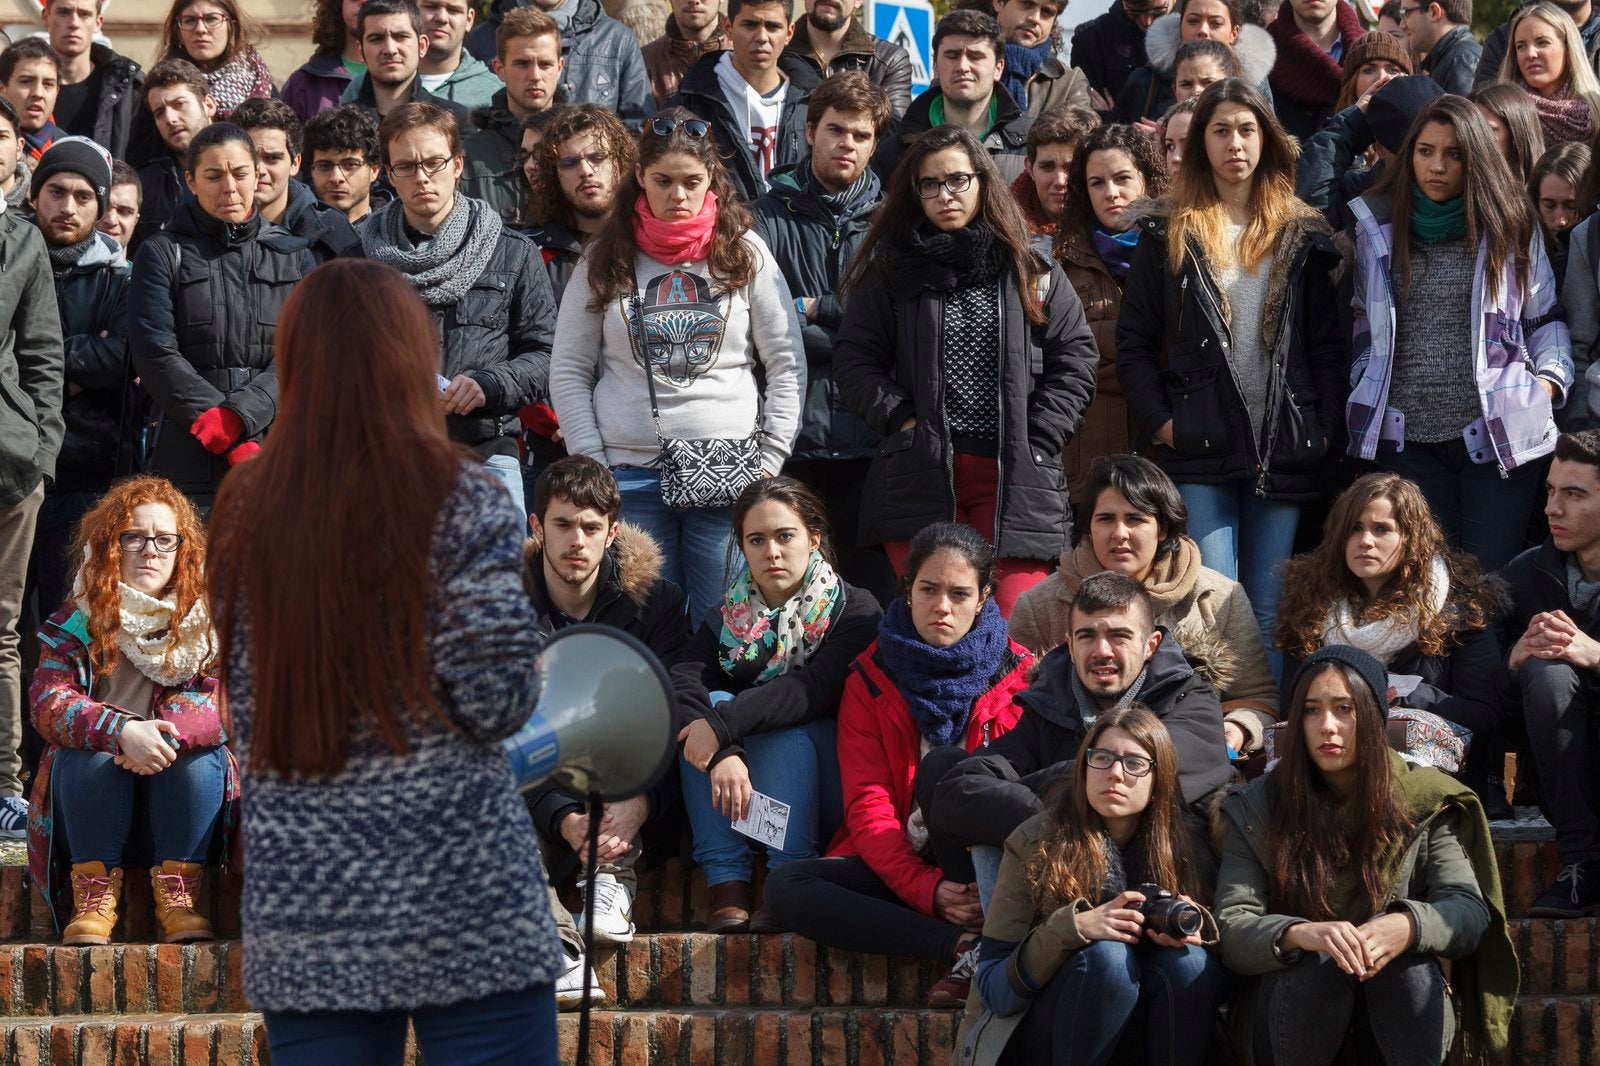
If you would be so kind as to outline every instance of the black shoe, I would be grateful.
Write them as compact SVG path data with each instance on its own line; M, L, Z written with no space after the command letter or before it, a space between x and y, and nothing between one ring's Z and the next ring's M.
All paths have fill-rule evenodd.
M1489 821L1515 820L1515 812L1507 799L1503 781L1498 777L1489 777L1483 793L1483 799L1486 816Z
M1528 911L1529 917L1552 918L1582 918L1600 912L1600 859L1566 865L1556 879L1556 883L1538 897Z

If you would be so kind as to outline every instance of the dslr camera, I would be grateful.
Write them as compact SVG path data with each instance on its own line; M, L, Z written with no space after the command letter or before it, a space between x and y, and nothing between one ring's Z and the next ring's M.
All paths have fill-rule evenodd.
M1181 940L1200 931L1203 920L1199 908L1191 903L1176 897L1174 893L1155 884L1139 884L1135 889L1145 897L1143 902L1131 905L1143 915L1144 928Z

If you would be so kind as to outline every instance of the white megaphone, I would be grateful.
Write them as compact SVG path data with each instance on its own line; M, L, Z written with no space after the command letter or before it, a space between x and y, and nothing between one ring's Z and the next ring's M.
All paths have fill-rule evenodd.
M526 724L503 744L520 788L526 791L550 778L582 795L597 795L605 802L614 802L644 793L666 772L676 752L672 710L674 702L671 684L660 661L641 641L618 629L593 624L581 624L562 629L546 643L539 659L543 685L538 703Z

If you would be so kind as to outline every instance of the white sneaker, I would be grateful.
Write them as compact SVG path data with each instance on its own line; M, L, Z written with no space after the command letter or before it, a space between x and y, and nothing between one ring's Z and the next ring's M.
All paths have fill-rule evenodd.
M564 951L563 956L567 960L568 967L557 980L555 984L555 994L558 1010L575 1010L581 1007L583 991L583 980L585 965L583 956L579 955L576 959L566 956ZM591 971L590 978L591 1003L599 1004L607 998L596 976Z
M586 911L589 906L595 907L593 937L595 942L618 944L632 942L636 928L631 919L631 899L626 888L619 884L612 873L596 873L592 888L585 882L579 881L579 887L584 891ZM582 912L573 917L580 933L586 928L586 915Z
M29 807L26 799L19 795L0 798L0 839L21 839L27 836Z

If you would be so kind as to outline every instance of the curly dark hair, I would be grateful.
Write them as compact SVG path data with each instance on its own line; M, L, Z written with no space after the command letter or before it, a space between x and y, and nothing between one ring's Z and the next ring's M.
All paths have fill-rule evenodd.
M314 161L315 153L320 150L359 153L366 162L375 165L381 162L378 123L368 111L358 105L348 104L322 111L305 124L303 132L303 144L307 165Z
M612 110L594 102L557 108L559 113L542 130L542 139L532 155L535 169L535 180L530 190L529 211L530 218L554 221L570 229L574 222L572 207L561 190L557 169L557 154L562 143L580 134L592 131L601 143L602 150L611 155L619 189L624 175L633 175L637 151L637 141ZM616 199L614 205L623 204L622 199Z
M1054 251L1057 259L1065 262L1069 254L1094 247L1090 236L1097 222L1087 188L1087 167L1090 156L1099 151L1123 151L1144 179L1146 197L1154 199L1166 191L1167 178L1160 149L1155 139L1132 125L1114 124L1093 128L1074 153L1070 168L1062 218Z
M340 55L344 48L347 33L342 14L342 0L316 0L312 21L312 40L315 52L322 55Z

